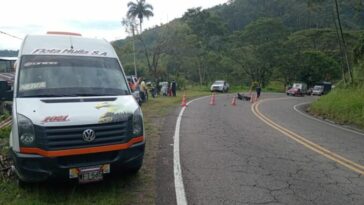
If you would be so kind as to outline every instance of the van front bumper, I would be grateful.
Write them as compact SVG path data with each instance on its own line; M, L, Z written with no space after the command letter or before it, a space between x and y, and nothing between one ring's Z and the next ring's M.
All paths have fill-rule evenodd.
M78 155L62 157L57 157L51 158L33 154L24 154L10 150L10 154L14 162L16 173L21 180L25 182L38 182L50 180L65 180L69 179L69 170L72 168L76 168L89 167L107 164L110 164L110 170L112 174L118 171L128 170L133 168L140 167L143 161L145 145L143 141L142 143L136 144L127 149L109 152L105 152L92 154Z

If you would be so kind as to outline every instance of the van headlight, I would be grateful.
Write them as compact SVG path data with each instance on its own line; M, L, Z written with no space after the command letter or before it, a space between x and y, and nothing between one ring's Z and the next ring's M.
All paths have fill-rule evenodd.
M138 137L138 136L142 136L143 134L143 118L142 113L140 108L139 108L134 112L133 119L133 136Z
M18 128L19 138L20 140L20 144L26 146L31 146L33 145L35 141L35 137L34 128L32 121L26 117L20 114L17 114Z

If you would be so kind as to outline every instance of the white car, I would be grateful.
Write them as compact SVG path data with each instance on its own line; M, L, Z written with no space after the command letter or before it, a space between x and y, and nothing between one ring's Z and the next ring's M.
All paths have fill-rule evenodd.
M222 80L218 80L216 81L211 85L210 90L212 92L216 92L214 91L221 92L228 92L229 88L229 84L226 81Z
M317 85L315 86L314 87L312 93L312 95L316 95L320 96L324 94L324 86L322 85Z

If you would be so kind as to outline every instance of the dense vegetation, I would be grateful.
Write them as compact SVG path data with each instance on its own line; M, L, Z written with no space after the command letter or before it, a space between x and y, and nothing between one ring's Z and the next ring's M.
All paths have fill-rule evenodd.
M152 80L159 79L169 80L176 78L181 86L188 81L198 84L205 85L216 79L225 79L234 84L244 84L248 85L252 82L259 82L264 86L273 81L282 83L282 87L295 81L303 81L311 85L320 81L326 81L339 82L347 73L348 67L357 67L354 50L360 45L360 38L364 32L364 21L363 2L355 0L339 0L341 22L343 28L344 45L340 40L340 36L334 8L332 0L232 0L227 3L208 10L203 10L196 8L188 10L182 18L146 31L135 37L138 73ZM132 74L134 69L133 58L133 37L113 42L113 43L122 61L126 72ZM343 53L344 48L347 52L347 58Z

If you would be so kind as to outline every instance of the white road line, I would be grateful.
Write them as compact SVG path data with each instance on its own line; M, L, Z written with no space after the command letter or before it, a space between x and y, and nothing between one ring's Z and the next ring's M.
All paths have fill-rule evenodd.
M307 104L311 104L308 102L304 102L306 103L301 103L296 105L293 107L295 111L299 113L307 118L318 121L320 122L336 128L337 128L353 133L363 136L364 136L364 133L359 132L351 129L345 128L346 127L336 125L328 122L311 116L305 113L304 113L297 108L297 107Z
M176 199L177 205L187 205L187 201L184 186L182 174L182 172L180 160L180 130L181 122L183 114L187 107L183 107L181 110L179 115L177 119L174 136L174 147L173 151L174 161L174 180L176 195ZM187 106L191 104L192 102L209 97L210 96L206 96L204 97L198 98L188 102Z

